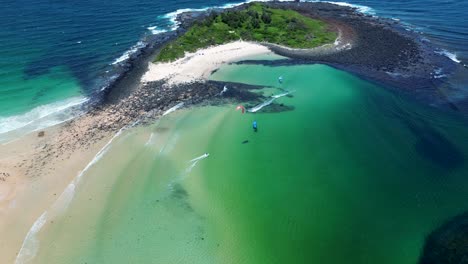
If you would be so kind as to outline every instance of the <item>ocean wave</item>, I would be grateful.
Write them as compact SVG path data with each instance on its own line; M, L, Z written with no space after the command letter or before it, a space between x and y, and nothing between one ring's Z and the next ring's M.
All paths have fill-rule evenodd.
M457 58L456 54L453 53L448 51L448 50L443 49L439 51L436 51L437 54L443 55L447 57L453 61L457 63L461 63L461 61Z
M151 26L146 28L154 35L155 35L166 32L168 31L164 29L160 29L156 26Z
M438 79L448 77L446 76L448 75L443 73L443 69L441 68L437 68L437 70L436 68L432 74L433 78Z
M63 213L67 209L74 197L76 190L78 184L85 173L105 155L110 148L112 142L124 132L129 126L125 126L118 131L94 157L78 175L70 182L62 193L53 204L50 208L49 212L46 211L36 220L24 239L21 249L16 259L15 263L19 264L26 263L33 259L36 255L39 249L39 242L36 235L44 225L47 219L49 213L51 220Z
M0 141L2 141L2 135L11 132L19 132L16 130L22 129L26 132L35 131L64 122L76 116L78 114L74 111L66 111L71 110L80 105L88 101L90 99L83 97L73 97L64 100L45 105L39 106L23 114L6 117L0 117Z
M36 236L38 232L42 229L47 220L47 210L34 222L31 228L28 232L24 240L16 259L14 264L21 264L29 262L37 253L39 249L39 242Z
M308 1L311 2L323 2L337 5L341 6L350 7L355 9L359 12L365 14L371 15L375 15L376 13L374 9L370 7L362 5L347 3L349 2L343 2L325 1Z
M142 41L140 41L136 43L136 44L126 51L119 57L112 62L111 65L115 65L124 62L130 58L130 56L146 46L147 44Z
M168 19L171 25L170 29L173 30L175 30L179 27L180 23L181 22L177 21L177 16L180 14L187 12L201 12L210 9L210 7L205 7L207 8L203 8L197 9L189 8L179 9L173 12L168 13L162 16L162 18L167 19Z
M246 3L255 2L269 2L274 1L285 2L289 2L292 0L246 0L246 1L215 6L211 6L200 8L186 8L178 9L175 11L159 16L159 18L166 19L170 22L170 30L177 30L181 23L177 20L177 16L183 13L188 12L201 12L212 9L226 9L236 7L242 5ZM313 0L306 0L306 2L322 2L327 3L354 8L359 12L365 14L371 15L375 15L376 13L374 9L368 6L348 3L348 2L323 1ZM153 29L147 28L151 31ZM156 29L156 27L153 28Z
M174 11L161 16L161 18L168 19L170 23L170 29L172 30L176 30L180 25L180 24L177 20L177 16L183 13L188 12L201 12L212 9L226 9L236 7L246 3L255 2L269 2L274 0L247 0L247 1L235 3L230 3L222 5L216 6L212 6L200 8L185 8ZM290 0L288 0L278 0L281 2L286 2Z

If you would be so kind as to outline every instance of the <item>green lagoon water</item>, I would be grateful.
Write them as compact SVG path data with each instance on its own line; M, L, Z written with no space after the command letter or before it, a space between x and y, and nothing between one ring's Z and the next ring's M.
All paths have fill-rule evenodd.
M283 89L294 90L291 97L280 97L274 102L293 107L290 111L276 113L264 112L240 114L232 105L203 107L176 111L150 126L133 128L118 136L97 163L85 172L75 189L74 198L67 205L68 190L48 213L44 226L29 245L32 252L39 249L32 263L318 263L322 264L349 263L416 263L426 235L446 220L468 209L468 126L457 117L408 101L349 74L321 65L277 67L229 65L216 72L212 79L242 82L267 86L277 86L277 76L284 75ZM268 88L262 91L265 95L280 94L279 88ZM206 152L211 156L196 162L189 162ZM251 127L253 119L258 121L259 129L256 134Z

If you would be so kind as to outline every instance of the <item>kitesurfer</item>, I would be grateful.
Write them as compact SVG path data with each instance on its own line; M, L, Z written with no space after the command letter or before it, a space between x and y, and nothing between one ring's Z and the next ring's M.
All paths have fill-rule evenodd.
M236 111L239 110L241 110L241 113L244 114L245 112L245 107L241 105L240 105L236 107Z
M258 130L257 125L257 121L253 121L253 124L252 124L254 132L257 132L257 128Z

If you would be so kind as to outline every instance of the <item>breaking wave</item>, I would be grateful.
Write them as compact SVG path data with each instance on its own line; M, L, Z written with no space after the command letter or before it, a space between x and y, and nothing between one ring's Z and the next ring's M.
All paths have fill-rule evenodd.
M374 9L370 7L362 5L347 3L349 2L342 2L324 1L310 1L313 2L324 2L334 4L336 5L350 7L355 9L359 12L365 14L371 15L375 15L376 13Z
M146 46L147 44L142 41L140 41L138 42L128 50L124 52L121 56L114 60L111 64L112 65L120 64L120 63L124 62L130 58L130 56Z
M7 141L11 138L12 134L16 137L23 135L32 131L36 131L41 129L61 123L71 119L80 114L75 109L89 100L90 99L83 97L75 97L45 105L39 106L23 114L5 117L0 117L0 142Z
M24 240L16 259L14 264L21 264L29 262L37 253L39 249L39 242L36 236L38 232L42 229L47 220L47 210L35 221L31 228L28 232Z
M160 29L156 26L151 26L146 28L154 35L155 35L166 32L168 31L164 29Z
M94 157L78 175L70 182L62 193L53 204L50 208L49 213L47 210L36 220L24 239L21 249L16 259L15 263L20 264L26 263L35 257L39 249L39 242L36 236L46 222L48 214L53 218L61 214L69 205L73 199L78 184L85 173L105 155L110 148L113 141L122 134L123 131L135 124L121 128Z
M453 61L457 63L461 63L461 61L457 58L456 54L453 53L443 49L442 50L435 52L438 54L443 55L447 57Z

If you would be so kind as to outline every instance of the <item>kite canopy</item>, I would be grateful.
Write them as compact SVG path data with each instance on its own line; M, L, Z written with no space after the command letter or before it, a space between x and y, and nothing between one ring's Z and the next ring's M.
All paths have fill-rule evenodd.
M236 107L236 111L239 110L241 110L242 114L246 113L245 112L245 107L241 105L240 105Z

